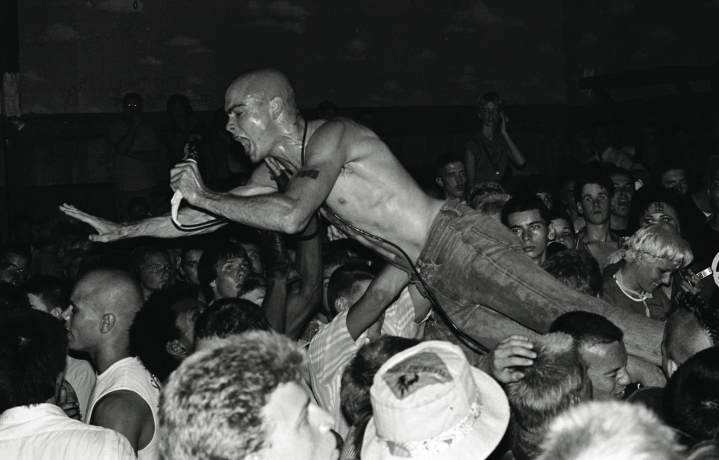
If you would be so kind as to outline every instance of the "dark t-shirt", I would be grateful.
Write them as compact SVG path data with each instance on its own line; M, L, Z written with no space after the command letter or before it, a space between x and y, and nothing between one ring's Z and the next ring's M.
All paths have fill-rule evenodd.
M508 164L510 151L508 143L500 133L494 133L491 140L486 137L480 130L467 142L465 148L474 155L475 165L475 183L494 181L503 184L511 177L511 168L507 168Z
M666 315L670 308L671 304L670 300L661 288L657 288L652 297L642 301L633 300L624 293L619 286L614 276L618 271L626 265L626 261L622 260L606 267L603 273L603 290L602 299L615 306L622 309L658 320L666 320ZM648 309L649 315L646 314Z

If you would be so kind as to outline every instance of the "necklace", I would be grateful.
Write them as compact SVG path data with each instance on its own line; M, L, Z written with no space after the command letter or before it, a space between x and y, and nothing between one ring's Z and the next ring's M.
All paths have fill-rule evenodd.
M642 302L645 308L646 317L650 317L649 309L646 303L646 299L653 298L653 295L649 293L641 293L628 288L624 287L618 276L621 276L621 271L619 271L613 275L613 277L619 288L628 298L636 302Z

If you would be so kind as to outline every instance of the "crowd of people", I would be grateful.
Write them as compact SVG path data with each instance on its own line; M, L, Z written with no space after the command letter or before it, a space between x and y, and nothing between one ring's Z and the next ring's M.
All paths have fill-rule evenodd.
M332 114L309 122L298 113L290 80L278 70L261 69L238 76L226 93L226 130L257 166L246 185L220 192L199 144L210 135L194 121L189 100L173 96L167 110L177 125L176 139L165 147L142 118L142 97L132 92L124 97L124 117L109 129L108 140L119 160L116 198L124 222L110 222L65 204L57 216L16 216L0 258L0 459L347 459L719 459L719 269L719 159L710 152L688 156L657 145L632 147L609 141L602 125L594 126L564 177L551 178L525 171L532 165L512 138L500 95L488 92L476 102L480 127L462 151L438 156L435 187L421 188L375 134L361 123ZM175 223L167 213L171 201L150 205L154 165L162 152L175 149L170 188L185 201Z

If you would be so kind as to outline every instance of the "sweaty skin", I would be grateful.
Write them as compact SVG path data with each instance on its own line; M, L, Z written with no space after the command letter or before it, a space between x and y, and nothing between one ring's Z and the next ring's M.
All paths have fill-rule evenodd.
M242 144L251 161L265 164L258 167L247 185L226 193L217 193L205 188L195 163L179 164L171 173L172 190L180 190L191 207L181 210L180 221L184 224L195 224L209 221L219 216L257 228L293 234L302 230L319 207L330 222L361 243L375 250L395 268L376 278L361 301L374 307L369 317L379 317L390 302L409 282L408 263L398 250L355 231L347 223L398 245L413 262L417 260L428 239L431 225L444 203L426 195L380 139L370 130L347 119L304 121L295 105L293 89L284 75L276 70L259 70L240 76L227 91L225 105L229 118L227 129L236 141ZM61 209L67 214L94 226L99 233L93 240L103 242L139 236L175 237L189 234L176 228L168 217L153 218L138 222L118 224L86 214L66 204ZM654 360L659 361L658 345L661 339L661 326L649 324L639 347ZM269 174L268 164L274 168L282 167L293 173L286 192L279 194ZM470 319L456 318L461 328L465 321L475 326L487 319L474 317ZM304 165L302 159L303 142L306 146Z

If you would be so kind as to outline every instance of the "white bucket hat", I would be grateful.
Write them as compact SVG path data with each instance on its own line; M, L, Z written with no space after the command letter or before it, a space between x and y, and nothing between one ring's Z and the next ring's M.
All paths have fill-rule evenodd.
M498 383L484 372L470 366L460 347L444 341L427 341L395 355L382 366L376 374L370 391L373 414L364 434L361 456L363 460L382 460L416 458L427 460L478 460L487 458L500 442L508 426L510 411L506 395Z

